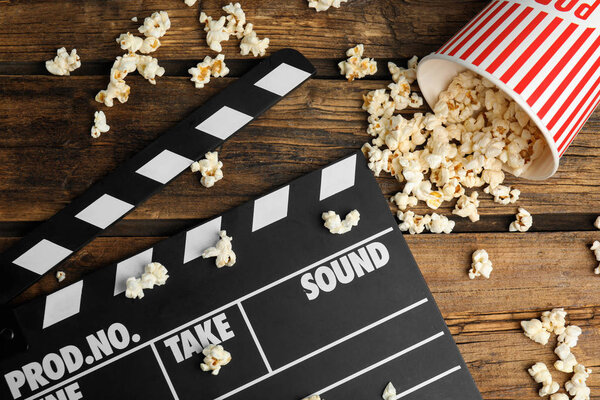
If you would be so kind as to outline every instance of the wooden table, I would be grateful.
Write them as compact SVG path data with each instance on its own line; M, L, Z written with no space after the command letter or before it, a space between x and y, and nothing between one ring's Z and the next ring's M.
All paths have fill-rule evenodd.
M0 250L5 249L39 222L49 218L87 188L258 62L240 55L236 39L223 45L231 75L213 81L204 89L195 89L186 71L210 53L198 19L198 7L188 8L181 0L141 1L44 0L39 2L0 0ZM303 0L246 0L242 5L260 37L270 37L270 52L289 46L302 51L318 68L317 76L226 143L220 151L226 178L211 189L205 189L191 172L184 173L161 192L58 268L67 272L67 279L58 285L52 270L19 298L19 302L51 292L96 269L134 253L205 218L216 215L355 150L368 140L365 112L361 110L362 94L369 90L386 86L391 79L385 67L389 59L404 65L413 54L423 56L437 49L485 5L486 0L425 0L351 0L340 8L316 14ZM537 399L537 387L525 370L536 361L554 363L553 347L537 345L522 335L518 321L539 316L541 311L555 307L566 307L570 320L584 330L574 354L586 367L600 367L600 278L592 273L597 263L588 247L600 234L591 224L600 210L600 163L597 133L600 129L600 113L595 113L563 158L556 176L541 183L508 177L523 193L518 204L534 214L534 227L527 233L508 233L508 226L516 211L516 205L500 206L484 195L480 206L481 221L474 224L460 218L453 234L405 236L485 399ZM167 10L173 24L155 55L167 71L154 87L136 74L126 79L133 89L129 101L109 109L94 101L95 93L106 86L113 58L122 53L114 39L122 32L137 30L130 17L142 18L157 10ZM379 73L369 79L348 83L339 75L336 65L347 49L357 43L365 43L366 55L379 60ZM53 57L58 47L77 48L83 66L70 77L50 76L44 68L44 61ZM490 279L469 280L467 276L472 251L487 248L495 267ZM104 109L112 129L98 140L90 138L94 110ZM401 186L391 177L382 177L378 180L385 195L394 194ZM205 0L201 4L208 15L217 15L225 1ZM600 398L600 378L593 374L589 381L594 398ZM554 372L554 377L562 383L568 375ZM452 208L444 206L441 211L448 216ZM428 212L421 204L415 211Z

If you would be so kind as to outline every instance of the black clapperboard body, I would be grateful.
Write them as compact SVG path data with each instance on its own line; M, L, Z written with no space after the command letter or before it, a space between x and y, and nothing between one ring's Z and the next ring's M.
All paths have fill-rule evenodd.
M398 388L397 398L459 400L482 399L444 322L378 186L359 151L331 165L300 178L283 187L170 238L124 260L90 274L82 280L11 310L29 349L0 359L0 399L36 400L121 399L299 399L315 393L328 400L379 398L388 380ZM4 282L4 300L22 289L23 285L60 261L158 189L148 183L139 199L131 199L128 191L109 178L88 192L3 255L3 273L15 268L9 261L28 271L9 274L14 284ZM116 176L142 175L164 185L217 141L184 147L190 129L203 125L202 133L214 128L204 123L221 110L229 96L218 95L183 123L183 137L172 136L160 146L151 146L116 172ZM278 91L281 97L315 73L300 54L287 49L269 58L221 93L227 93L231 87L251 95L256 86ZM125 298L125 280L131 276L139 276L148 262L160 262L168 268L170 277L165 285L146 290L143 300ZM220 229L232 236L237 259L235 266L218 269L212 259L202 259L201 252L217 242ZM343 216L354 208L361 212L360 224L344 235L332 235L323 225L321 213L332 209ZM232 361L216 376L201 370L203 346L220 343L232 354ZM111 196L132 206L118 208L119 213L84 212L112 189ZM75 225L78 240L58 229L64 224L80 224L72 218L97 226L94 230ZM254 117L276 102L275 97L255 109ZM169 173L151 163L157 157L169 166ZM234 119L237 130L253 118ZM50 259L39 261L40 245ZM188 154L184 160L163 151Z

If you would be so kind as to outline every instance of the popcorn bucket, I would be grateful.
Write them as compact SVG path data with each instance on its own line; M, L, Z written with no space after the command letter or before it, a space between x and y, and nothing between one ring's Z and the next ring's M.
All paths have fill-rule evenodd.
M527 112L543 134L547 144L544 151L522 175L528 179L541 180L552 176L558 168L559 160L594 110L600 101L600 0L494 0L439 50L422 59L417 69L417 78L424 97L430 106L434 106L441 91L445 90L456 74L469 69L492 81Z

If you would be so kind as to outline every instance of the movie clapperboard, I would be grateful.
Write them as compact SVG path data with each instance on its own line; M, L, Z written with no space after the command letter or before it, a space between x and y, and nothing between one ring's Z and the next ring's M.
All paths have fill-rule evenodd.
M46 400L102 399L297 400L315 393L326 399L378 399L389 380L397 387L397 398L453 400L482 399L379 188L360 151L296 180L285 186L165 240L122 261L99 270L70 285L10 310L29 349L3 357L0 361L0 399ZM284 95L312 75L309 63L297 53L287 50L272 56L240 79L238 87L248 91L248 79L262 81L279 68L278 79L296 76L294 85L276 85L287 90ZM126 278L140 275L146 263L159 262L168 267L170 277L165 285L146 291L144 299L129 299L124 296ZM232 267L216 268L214 258L202 259L201 252L217 242L220 229L231 235L238 262ZM210 344L222 344L232 355L232 361L215 376L201 370L202 348ZM354 208L361 213L360 224L344 235L331 234L323 225L322 211L334 210L343 217ZM103 213L88 213L88 219L100 223ZM117 175L140 170L139 166L118 169ZM173 163L190 165L172 156ZM146 168L147 175L159 170ZM109 212L111 220L120 218ZM161 173L163 184L169 180Z

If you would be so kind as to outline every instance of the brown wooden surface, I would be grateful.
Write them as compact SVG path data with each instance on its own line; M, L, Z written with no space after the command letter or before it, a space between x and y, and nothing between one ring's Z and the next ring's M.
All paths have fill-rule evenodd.
M38 223L50 217L87 188L256 63L255 59L240 56L233 40L223 46L232 72L229 78L215 80L200 91L188 80L186 70L209 53L198 21L199 9L186 7L181 0L139 1L46 0L37 2L0 0L0 250L4 249ZM209 190L200 186L197 176L187 172L61 266L68 274L63 286L100 267L126 257L202 219L213 216L351 152L367 140L366 117L360 107L362 93L388 84L384 60L403 62L414 54L423 56L435 50L485 5L486 1L404 0L351 0L339 9L317 14L306 7L306 0L246 0L242 4L260 36L271 38L271 51L290 46L299 49L317 65L318 75L224 145L220 154L224 163L225 179ZM597 134L600 130L600 112L596 112L563 158L557 175L541 183L509 178L523 193L518 205L526 207L534 216L534 228L524 235L506 232L517 207L498 205L485 196L480 209L482 220L475 224L459 219L455 234L405 236L485 399L537 399L536 386L525 370L534 361L554 362L553 347L536 345L521 334L518 322L553 307L567 307L572 321L582 327L584 332L575 351L579 360L600 373L600 279L591 272L597 264L587 246L600 236L591 224L600 211L600 161ZM108 109L93 101L95 93L106 85L111 62L121 52L113 39L124 31L134 31L139 24L129 21L133 15L141 20L155 10L168 10L173 24L156 56L168 71L153 87L137 75L127 78L133 90L129 102ZM370 79L348 83L337 74L336 64L349 46L364 42L367 55L379 59L380 72ZM84 65L70 77L49 76L42 65L60 47L77 48ZM495 266L490 280L469 280L466 274L472 250L486 248ZM54 269L18 299L17 303L58 289ZM112 130L95 141L89 135L94 110L104 109ZM378 179L385 195L394 194L400 185L387 176ZM202 0L206 13L215 15L226 1ZM600 399L600 377L591 375L592 398ZM553 374L563 382L565 374Z

